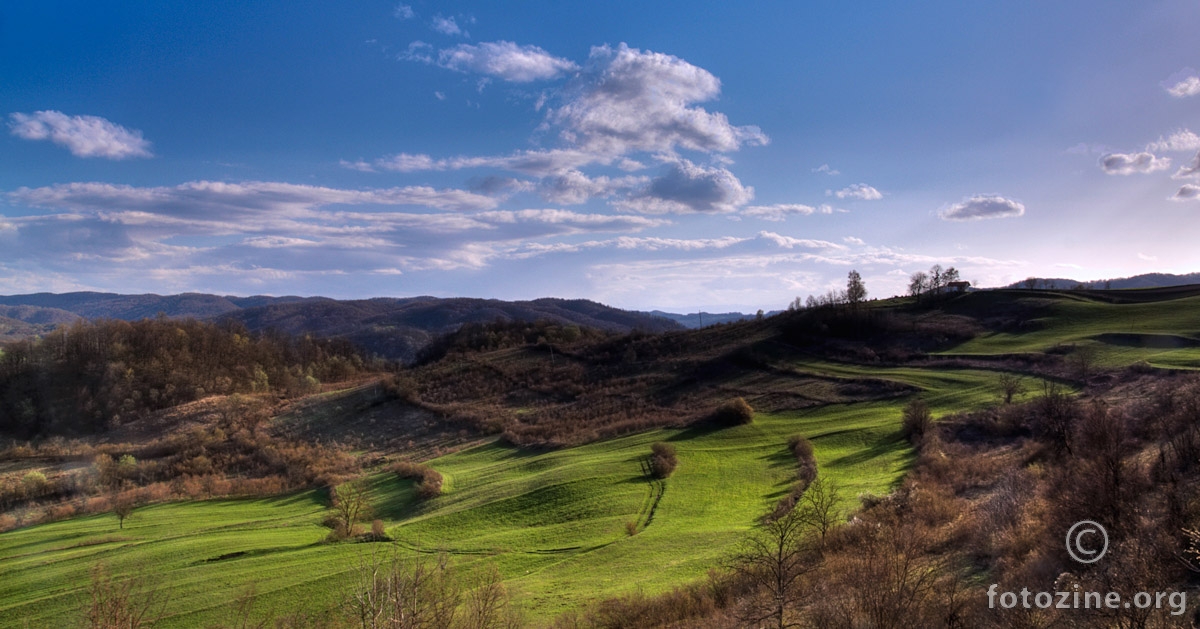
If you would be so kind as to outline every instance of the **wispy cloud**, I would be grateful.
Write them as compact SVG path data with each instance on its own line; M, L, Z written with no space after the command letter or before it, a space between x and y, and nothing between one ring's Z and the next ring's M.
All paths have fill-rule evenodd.
M1151 143L1146 147L1146 151L1151 152L1182 152L1200 150L1200 136L1187 129L1182 129L1174 132L1169 136L1165 137L1161 137L1155 142Z
M45 110L32 113L10 113L9 127L13 135L28 140L47 140L64 147L77 157L100 157L117 160L138 157L152 157L150 142L144 139L141 131L128 129L98 116L69 116L59 111Z
M873 187L863 183L859 183L831 193L839 199L878 200L883 198L883 194Z
M838 170L831 168L829 164L823 164L820 166L812 169L812 173L823 173L832 176L838 175L841 173Z
M1017 217L1022 216L1025 212L1025 206L1019 202L996 195L977 195L966 199L941 211L940 215L943 220L959 221Z
M783 221L790 216L806 216L812 214L818 210L811 206L800 204L772 204L774 205L756 206L751 206L744 209L742 214L758 219L778 222Z
M524 83L557 78L569 72L577 70L579 66L572 61L554 56L539 47L530 45L521 46L509 41L484 42L478 45L462 44L439 52L438 65L451 70L493 76L509 82Z
M1099 162L1101 168L1106 174L1115 175L1145 174L1167 169L1171 163L1170 158L1163 157L1161 158L1147 152L1141 152L1132 154L1113 153L1102 156Z
M1195 156L1188 165L1183 166L1172 176L1175 178L1184 178L1200 176L1200 151Z
M438 15L431 20L430 27L434 30L447 36L460 36L469 37L469 34L461 28L454 17L445 17Z
M416 13L410 5L402 4L397 4L393 11L393 16L401 20L406 20L416 18Z

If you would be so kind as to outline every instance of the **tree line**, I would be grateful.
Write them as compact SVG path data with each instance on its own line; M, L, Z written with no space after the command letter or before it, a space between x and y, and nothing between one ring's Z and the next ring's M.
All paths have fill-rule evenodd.
M252 334L236 321L222 324L160 318L130 322L115 320L79 323L56 330L42 338L8 343L0 356L0 433L19 438L94 432L118 425L152 412L217 394L268 393L289 396L318 391L322 382L344 381L366 371L381 369L382 365L365 357L346 340L293 337L269 332Z

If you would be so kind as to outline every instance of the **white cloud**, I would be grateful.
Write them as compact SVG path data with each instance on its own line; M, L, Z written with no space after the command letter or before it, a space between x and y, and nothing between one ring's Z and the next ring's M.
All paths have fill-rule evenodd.
M393 11L393 16L401 20L405 20L412 19L417 15L411 6L403 4L398 4Z
M845 246L827 241L808 239L799 239L774 233L774 232L763 231L758 234L759 238L777 245L778 247L787 249L798 248L844 250Z
M594 47L584 72L566 87L566 103L549 113L549 121L561 127L560 136L567 142L586 151L609 155L622 155L637 151L668 153L677 147L706 152L733 152L745 144L765 144L769 140L756 126L732 126L724 114L709 112L692 104L715 99L720 91L720 81L709 72L674 56L637 50L622 44L615 49L606 46Z
M290 247L311 246L319 244L317 241L307 239L281 236L259 236L244 239L241 244L252 247L263 248L279 248Z
M245 211L281 213L285 215L302 213L327 205L353 205L414 206L457 211L493 209L498 203L494 198L461 190L447 189L439 190L423 186L362 190L339 189L277 182L255 182L233 183L205 181L194 181L171 187L142 188L101 183L71 183L39 188L21 188L8 194L10 201L32 206L76 210L138 210L181 215L216 216L240 213Z
M452 70L494 76L510 82L521 83L558 78L564 74L578 69L578 65L569 60L553 56L539 47L530 45L522 46L506 41L482 43L478 45L462 44L439 52L438 65Z
M839 199L879 200L883 198L883 194L873 187L863 183L858 183L837 191L833 194Z
M717 167L703 167L682 159L669 166L666 173L651 180L646 187L614 205L621 208L646 213L700 213L731 212L744 205L753 198L753 188L744 186L728 169Z
M435 90L434 95L438 100L444 101L446 99L446 95L442 92L440 91L436 91Z
M1178 98L1183 98L1193 96L1200 94L1200 74L1190 68L1185 69L1173 75L1161 84L1171 96Z
M92 116L69 116L58 111L36 111L32 114L11 113L9 125L13 135L29 140L47 140L67 148L77 157L101 157L118 160L134 157L152 157L150 142L144 139L141 131L131 130L100 117Z
M1025 212L1025 206L1019 202L996 195L978 195L964 200L943 210L940 215L943 220L972 220L1017 217L1022 216Z
M1176 201L1185 201L1200 200L1200 185L1190 184L1184 184L1170 199Z
M764 220L773 221L777 222L786 220L788 216L798 215L805 216L812 214L817 210L811 206L800 204L775 204L763 206L752 206L748 207L743 210L744 215Z
M1154 262L1158 261L1158 257L1145 254L1139 252L1137 255L1138 258L1145 261Z
M859 246L863 246L866 244L864 240L856 237L847 236L843 238L843 242L852 245Z
M1133 154L1112 153L1102 156L1099 163L1101 167L1108 175L1126 175L1138 173L1143 174L1155 172L1169 168L1171 162L1170 158L1160 158L1148 152L1142 152Z
M1159 140L1150 144L1146 147L1146 151L1151 152L1180 152L1200 150L1200 136L1187 129L1182 129L1176 131L1167 137L1160 137Z
M541 186L541 193L544 199L555 203L570 204L582 204L593 198L606 198L647 184L649 178L632 176L615 178L604 176L590 178L577 170L569 170L560 174L543 179Z
M434 30L445 35L452 36L460 35L469 38L469 34L460 27L453 16L449 17L445 17L438 15L433 18L429 26Z
M1184 178L1196 176L1200 176L1200 153L1199 151L1189 164L1180 168L1173 176L1175 178Z
M822 164L821 166L812 169L812 173L823 173L832 176L839 175L840 171L832 168L827 164Z

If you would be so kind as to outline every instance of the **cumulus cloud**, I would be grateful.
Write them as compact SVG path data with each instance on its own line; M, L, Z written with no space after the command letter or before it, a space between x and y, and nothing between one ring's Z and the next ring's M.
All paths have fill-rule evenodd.
M608 46L594 47L583 73L566 88L566 103L550 112L549 121L561 127L560 136L570 144L592 152L620 155L636 151L669 152L678 147L705 152L727 152L736 150L745 144L766 144L769 138L756 126L732 126L724 114L710 112L692 105L714 99L720 93L720 81L709 72L674 56L635 49L622 44L614 49Z
M753 198L753 188L745 186L727 169L720 167L703 167L682 159L670 165L665 173L651 180L646 187L614 205L618 207L645 213L706 213L731 212L744 205Z
M540 47L529 45L521 46L509 41L484 42L478 45L462 44L439 52L438 65L456 71L494 76L509 82L524 83L557 78L567 73L578 69L578 65L569 60L553 56Z
M972 220L1017 217L1022 216L1025 212L1025 206L1019 202L996 195L979 195L966 199L943 210L940 215L943 220Z
M411 6L403 4L398 4L393 11L393 16L401 20L406 20L414 18L417 15Z
M1138 173L1142 174L1155 172L1169 168L1171 162L1170 158L1160 158L1148 152L1142 152L1131 154L1113 153L1102 156L1099 163L1101 167L1108 175L1126 175Z
M822 164L821 166L812 169L812 173L823 173L832 176L839 175L840 171L832 168L827 164Z
M1170 199L1176 201L1185 201L1200 200L1200 185L1190 184L1184 184Z
M712 74L675 56L634 49L626 45L594 47L584 67L535 47L501 41L447 48L439 53L437 63L450 69L493 76L520 83L572 75L563 87L553 92L554 104L547 104L545 92L537 103L546 113L539 132L556 132L560 145L555 148L518 151L508 155L435 157L422 153L403 152L371 161L342 161L343 167L360 170L407 172L494 168L540 177L543 197L555 203L578 204L591 199L624 196L613 205L643 213L731 211L746 204L754 193L730 172L721 154L768 142L768 138L755 126L734 126L723 113L707 111L697 104L717 98L721 82ZM668 166L666 173L654 179L597 177L583 172L586 167L604 165L634 173L647 167L638 154L648 154L654 161ZM708 153L712 167L701 167L679 157L680 149ZM405 58L430 61L428 46L415 41Z
M1178 98L1183 98L1193 96L1200 94L1200 74L1190 68L1185 69L1173 75L1162 83L1165 90L1172 96Z
M858 183L832 193L839 199L878 200L883 198L883 194L873 187L862 183Z
M1159 140L1148 145L1146 149L1149 152L1180 152L1200 150L1200 136L1187 129L1177 130L1168 137L1160 137Z
M744 215L764 220L773 221L777 222L786 220L788 216L798 215L805 216L810 215L817 211L816 208L807 205L799 204L774 204L763 206L752 206L748 207L743 210Z
M141 131L128 129L98 116L69 116L59 111L48 110L31 113L10 113L9 127L13 135L28 140L48 140L66 148L79 157L101 157L118 160L136 157L152 157L150 142L144 139Z

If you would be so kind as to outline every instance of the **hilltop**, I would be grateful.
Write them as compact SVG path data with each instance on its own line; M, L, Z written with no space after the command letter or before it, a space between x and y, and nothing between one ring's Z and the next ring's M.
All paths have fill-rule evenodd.
M323 297L271 296L234 297L194 293L162 296L153 294L130 295L90 292L57 294L43 293L0 297L0 340L43 334L58 325L76 320L116 319L130 321L161 316L170 318L241 322L252 332L275 331L290 335L311 334L318 337L348 339L369 353L393 360L410 363L421 349L438 335L449 333L466 323L545 320L566 325L576 325L613 332L645 331L656 332L683 328L679 323L653 315L614 308L590 301L547 298L512 302L489 299L417 297L338 300Z

